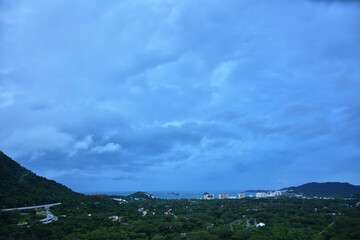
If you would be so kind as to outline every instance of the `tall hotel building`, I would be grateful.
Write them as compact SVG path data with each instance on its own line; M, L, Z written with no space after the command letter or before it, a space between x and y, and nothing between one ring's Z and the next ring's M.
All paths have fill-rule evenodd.
M238 195L239 199L245 198L245 193L239 193Z
M219 199L228 199L228 194L224 193L220 193L219 195Z

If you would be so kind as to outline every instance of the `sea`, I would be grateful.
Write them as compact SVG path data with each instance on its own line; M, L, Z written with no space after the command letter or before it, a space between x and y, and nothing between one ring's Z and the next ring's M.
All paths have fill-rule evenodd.
M203 194L206 192L210 194L214 194L215 198L218 198L220 193L224 193L228 194L229 197L234 197L238 198L238 194L241 193L245 193L245 197L250 197L251 193L254 197L256 192L249 192L238 190L231 190L223 191L217 190L215 191L162 191L143 191L153 195L157 198L164 199L204 199ZM97 194L116 195L127 196L134 193L136 191L116 191L112 192L89 192L83 193L89 195L93 194Z

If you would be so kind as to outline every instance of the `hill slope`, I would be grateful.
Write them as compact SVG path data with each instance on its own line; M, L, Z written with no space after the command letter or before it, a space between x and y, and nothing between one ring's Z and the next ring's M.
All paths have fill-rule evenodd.
M11 159L2 152L0 150L0 209L3 208L34 205L57 202L65 199L80 196L83 194L76 193L63 185L51 180L38 176Z
M134 193L126 197L129 198L132 200L132 199L147 200L152 199L156 199L156 197L151 194L144 192L139 192L141 191Z
M294 187L290 187L281 189L281 190L285 190L296 193L311 194L359 194L360 192L360 186L356 186L348 183L333 182L329 182L321 183L313 182Z

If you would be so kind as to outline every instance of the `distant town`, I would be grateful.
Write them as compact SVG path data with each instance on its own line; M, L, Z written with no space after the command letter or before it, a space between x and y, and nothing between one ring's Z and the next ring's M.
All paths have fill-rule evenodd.
M261 192L251 193L246 196L245 192L241 193L238 193L237 196L229 196L229 194L225 193L221 193L218 195L218 199L242 199L247 197L252 198L271 198L280 196L283 194L282 191L269 191L267 192ZM204 199L209 200L217 199L215 197L215 194L210 194L206 192L202 195L204 195Z

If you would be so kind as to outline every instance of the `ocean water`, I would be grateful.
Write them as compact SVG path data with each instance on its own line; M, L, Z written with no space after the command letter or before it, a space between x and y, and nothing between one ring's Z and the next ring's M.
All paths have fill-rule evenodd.
M203 194L205 191L177 191L173 193L177 193L180 195L174 195L170 193L173 191L146 191L149 193L160 199L204 199ZM239 193L245 193L245 196L248 197L252 194L255 196L255 192L247 192L240 190L222 191L216 190L218 191L206 191L210 194L214 194L215 198L218 199L220 193L227 193L229 197L233 196L237 198ZM115 195L119 195L126 196L131 194L135 192L136 191L119 191L117 192L98 192L84 193L87 194L100 194Z

